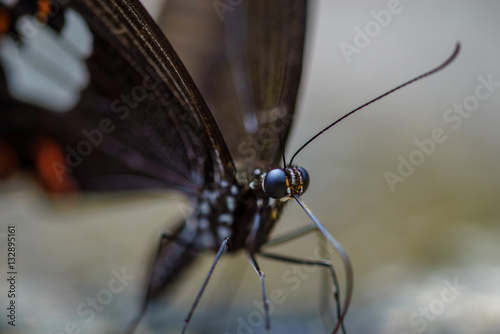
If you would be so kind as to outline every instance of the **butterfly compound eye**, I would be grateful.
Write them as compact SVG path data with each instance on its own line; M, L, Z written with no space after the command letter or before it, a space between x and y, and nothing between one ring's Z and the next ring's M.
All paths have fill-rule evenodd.
M307 189L308 188L310 179L308 174L306 170L304 168L300 167L296 167L296 168L299 172L301 175L302 190L301 193L304 193Z
M280 199L286 196L287 190L287 177L285 171L281 169L273 169L266 174L264 181L264 190L266 194L270 197L274 199Z

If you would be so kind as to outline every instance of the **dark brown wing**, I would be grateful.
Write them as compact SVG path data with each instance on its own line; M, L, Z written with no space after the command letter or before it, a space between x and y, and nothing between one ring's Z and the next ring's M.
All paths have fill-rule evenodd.
M91 33L92 47L90 55L70 51L76 61L83 60L88 74L88 83L82 87L78 104L51 116L58 122L45 128L37 127L36 132L52 135L65 151L72 150L80 154L81 161L68 166L84 187L94 189L123 189L157 185L178 187L188 192L197 193L205 183L227 181L232 182L235 172L233 161L211 114L189 75L169 43L145 10L138 1L113 1L84 0L68 2L67 6L58 7L53 9L65 18L65 25L69 25L68 13L82 18ZM26 127L26 119L33 119L53 110L47 106L26 111L26 118L15 117L16 110L12 93L2 96L2 112L11 127L3 132L13 132ZM47 71L48 64L57 67L54 62L37 56L42 73ZM68 49L78 50L78 42L65 40ZM22 39L17 51L21 53L31 41ZM85 151L83 141L91 142L90 137L97 143ZM58 68L58 82L64 82L64 71ZM1 66L8 71L10 67L4 58L0 58ZM55 37L63 39L62 34L48 25ZM8 87L12 78L6 73ZM8 33L3 39L8 40L13 34ZM16 47L13 42L4 47ZM139 179L146 182L135 183Z
M215 2L199 0L193 1L172 0L168 2L160 19L160 25L179 53L211 108L239 170L257 167L265 169L279 165L281 156L280 137L285 144L292 122L301 74L305 32L306 1L244 1L239 4L231 5L227 2Z

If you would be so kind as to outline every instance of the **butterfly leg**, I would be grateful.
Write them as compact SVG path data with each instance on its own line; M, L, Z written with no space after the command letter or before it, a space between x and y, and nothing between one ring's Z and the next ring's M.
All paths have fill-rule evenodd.
M338 330L339 326L343 325L343 320L348 309L350 304L352 295L353 287L353 274L352 265L347 253L343 247L330 233L315 216L312 212L303 201L298 194L294 194L293 196L312 221L319 231L330 245L332 246L341 258L343 263L346 274L346 295L343 309L341 313L340 319L335 327L332 332L334 333Z
M302 227L278 237L274 238L263 245L265 247L270 247L278 245L296 239L314 231L318 231L317 227L309 225ZM329 322L327 318L328 309L330 308L330 300L325 292L329 290L327 286L328 286L328 275L322 275L322 282L320 288L320 311L326 328L328 328L327 322ZM322 258L326 258L327 254L321 254L320 257ZM336 300L337 306L340 300ZM338 286L334 288L338 290Z
M314 231L318 231L317 227L309 225L308 226L304 226L293 231L277 237L267 242L262 246L266 247L270 247L294 240L307 234ZM325 327L329 327L327 324L328 320L326 316L329 308L330 308L329 298L327 298L327 293L323 293L329 289L327 288L328 282L328 275L324 275L326 276L322 276L322 280L320 296L320 309ZM334 294L338 313L340 310L339 304L340 302L340 298L338 298L338 294ZM338 285L335 286L336 291L340 291ZM325 254L320 256L324 259L327 255ZM334 284L338 281L334 278Z
M332 288L330 281L329 273L326 270L321 273L321 279L319 291L320 291L319 308L325 329L333 328L334 324L332 322L333 320L330 315L335 312L331 310L332 308L332 303L329 297L330 292ZM328 253L326 242L325 238L319 238L319 251L318 253L319 259L328 259L332 252ZM340 298L337 299L339 300L335 299L335 306L338 312L340 312ZM337 291L340 291L340 287L336 286ZM337 313L337 322L339 318ZM338 293L334 295L338 297Z
M209 271L193 303L189 312L184 321L184 324L182 329L181 334L185 333L195 309L205 289L208 284L208 282L212 275L216 265L223 254L229 245L229 238L225 238L221 245Z
M318 231L317 227L312 225L308 225L278 237L266 242L263 246L264 247L269 247L281 244L292 240L300 237L309 233L313 231Z
M316 266L326 267L329 271L332 278L333 284L333 296L336 302L337 307L337 317L338 321L341 321L340 327L343 333L345 334L345 330L343 322L341 318L342 315L340 301L340 293L338 281L335 271L331 262L326 260L310 260L297 258L281 255L262 252L257 253L264 257L280 261L285 262L296 264ZM337 332L334 330L333 334Z
M264 273L261 270L253 254L249 252L250 261L254 270L256 271L259 276L259 277L261 284L263 303L265 314L266 328L266 332L270 334L270 320L269 307L269 303L266 292L264 279L265 277Z

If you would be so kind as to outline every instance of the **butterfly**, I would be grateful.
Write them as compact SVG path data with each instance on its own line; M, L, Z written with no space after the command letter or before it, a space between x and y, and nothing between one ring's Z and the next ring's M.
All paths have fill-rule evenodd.
M306 142L287 162L284 153L293 118L302 70L307 10L307 1L249 1L179 2L178 6L193 6L202 14L172 37L193 41L191 26L197 24L202 34L183 60L192 64L192 72L188 72L167 38L138 1L64 0L1 0L0 5L0 92L1 116L0 149L3 154L2 173L6 176L19 165L34 166L40 179L51 192L62 193L87 190L177 189L188 197L192 212L161 238L139 316L127 330L133 332L152 298L158 295L203 251L215 251L215 260L183 325L182 332L186 331L196 306L217 263L224 252L246 251L261 282L263 308L266 312L265 328L269 332L271 325L263 272L258 265L257 255L286 262L328 267L335 288L332 294L337 304L336 323L331 332L345 331L344 319L350 303L353 282L352 267L346 252L303 202L301 196L310 184L307 170L292 163L298 153L319 135L359 109L350 112ZM311 231L319 231L341 256L346 277L345 290L341 292L333 266L328 260L312 261L264 252L262 248L299 237ZM285 206L293 198L303 208L314 224L275 240L268 239ZM443 65L400 86L380 97L439 70L448 64L458 53L458 46L453 56Z

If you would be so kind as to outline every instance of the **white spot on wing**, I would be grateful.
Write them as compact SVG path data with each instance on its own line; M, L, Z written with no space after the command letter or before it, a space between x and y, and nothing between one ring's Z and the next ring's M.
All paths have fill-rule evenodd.
M82 17L73 10L66 10L65 17L66 23L61 33L67 41L72 41L72 46L78 49L82 57L86 58L90 56L93 48L93 44L92 35L89 30L86 23Z
M219 239L222 240L231 236L232 234L232 232L230 228L226 226L218 226L217 231Z
M66 23L69 27L69 32L64 31L63 36L59 36L50 28L34 22L34 18L30 16L21 17L17 22L16 29L20 31L23 42L20 48L10 39L5 39L0 45L0 60L6 70L7 83L10 94L16 99L54 111L66 111L74 107L79 100L81 91L85 88L89 80L89 74L83 58L74 55L74 49L78 50L83 56L90 54L92 49L92 36L83 19L73 11L69 10L66 13ZM66 43L72 44L70 49Z
M255 133L258 129L258 123L255 113L246 113L244 116L244 125L247 132L251 133Z
M233 212L235 210L236 206L236 201L234 197L232 196L227 196L226 199L226 203L227 209L231 212Z
M199 208L201 214L205 216L207 216L210 212L210 206L208 202L204 201L200 203Z
M220 195L216 192L214 192L206 190L203 193L204 197L209 199L210 203L214 204L216 203L219 196Z
M199 225L200 229L205 230L209 228L210 224L209 220L206 218L200 218L199 221Z
M235 196L239 193L238 187L235 185L234 184L231 188L231 194Z
M233 216L229 214L222 214L218 216L217 221L222 224L224 224L231 225L233 222Z

